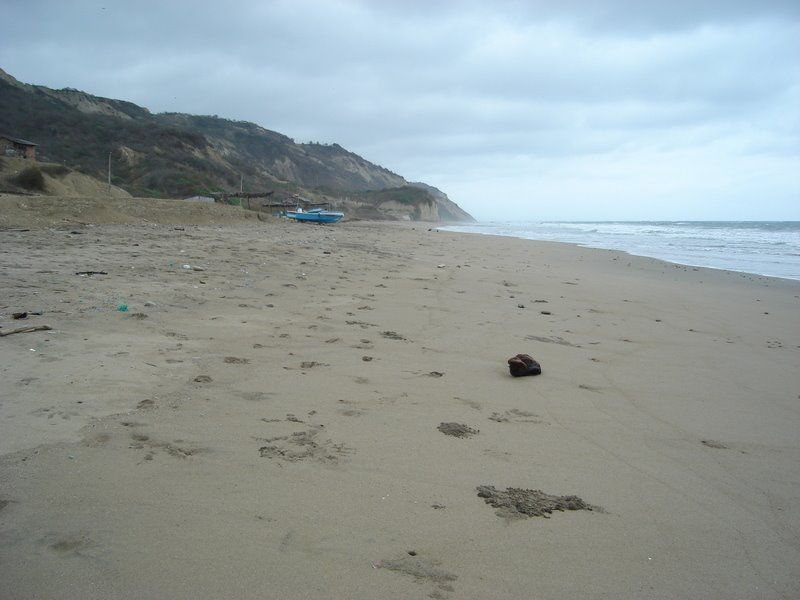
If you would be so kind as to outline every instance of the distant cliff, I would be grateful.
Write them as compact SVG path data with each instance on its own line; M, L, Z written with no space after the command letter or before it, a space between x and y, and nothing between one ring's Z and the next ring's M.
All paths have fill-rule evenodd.
M297 143L289 137L248 122L176 113L155 114L130 102L97 97L71 88L59 90L22 83L0 69L0 132L36 142L38 160L61 164L102 180L106 179L110 159L113 184L136 196L178 198L239 190L250 191L271 191L270 202L290 201L295 195L345 208L351 217L443 221L472 221L472 217L447 198L440 190L424 184L410 183L401 176L368 161L336 144Z

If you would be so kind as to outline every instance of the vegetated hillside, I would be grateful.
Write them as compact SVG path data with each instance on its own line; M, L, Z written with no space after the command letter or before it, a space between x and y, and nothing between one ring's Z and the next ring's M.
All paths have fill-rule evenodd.
M21 83L0 69L0 133L36 142L39 160L61 164L101 179L106 179L110 161L113 184L136 196L174 198L234 191L273 191L272 200L290 199L296 194L317 201L329 202L356 217L461 221L473 219L438 190L429 186L413 187L403 177L368 161L336 144L298 144L289 137L248 122L227 120L214 116L199 116L175 113L154 114L130 102L101 98L72 89L57 90ZM394 188L402 199L398 204L386 203L386 192Z

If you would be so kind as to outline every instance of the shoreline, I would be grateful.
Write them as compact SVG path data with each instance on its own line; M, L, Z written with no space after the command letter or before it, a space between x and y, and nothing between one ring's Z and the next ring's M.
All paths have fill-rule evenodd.
M714 264L715 256L710 259L702 255L695 257L672 257L666 249L649 251L628 247L622 242L615 244L608 241L578 241L574 239L561 240L547 237L530 237L535 234L532 230L525 235L468 230L473 226L457 223L450 223L443 227L446 231L484 235L494 235L534 241L548 241L570 243L586 248L614 250L624 252L629 255L657 259L673 264L693 267L727 271L795 281L800 281L800 271L796 274L767 273L747 268L747 264L737 268ZM602 222L567 221L552 223L558 225L608 225L639 226L648 225L658 227L668 225L699 225L723 223L733 225L771 224L800 225L798 221L683 221L679 222L657 221L612 221ZM475 225L493 226L502 225L519 227L527 223L503 222L475 223ZM534 222L528 224L535 228L537 225L550 224L550 222ZM564 237L571 237L565 233Z
M47 324L54 329L0 337L3 391L0 413L0 572L10 598L279 597L417 598L570 597L663 598L786 598L800 591L800 516L795 487L800 475L798 392L800 282L669 263L610 250L500 236L465 236L420 223L343 222L332 227L253 222L231 225L101 225L69 230L0 231L4 297L0 333L21 325ZM548 519L490 506L479 493L480 486L537 490L556 497L574 495L597 510L556 510ZM505 360L526 352L542 363L542 376L511 378ZM23 310L44 313L16 322L7 315Z
M440 230L452 233L482 235L498 237L510 237L519 240L549 244L565 244L574 246L578 248L601 251L618 252L633 257L650 259L662 262L668 265L691 268L725 272L734 275L764 278L796 283L800 281L800 277L784 277L741 270L736 270L727 268L673 261L663 257L645 254L638 254L631 251L617 248L608 248L584 244L577 242L524 238L508 235L472 232L458 232L445 229Z

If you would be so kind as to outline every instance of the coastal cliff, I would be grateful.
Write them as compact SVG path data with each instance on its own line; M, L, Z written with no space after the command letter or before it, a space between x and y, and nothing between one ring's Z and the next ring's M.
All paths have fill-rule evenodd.
M250 122L178 113L155 114L128 101L102 98L71 88L58 90L22 83L0 69L0 132L36 143L38 160L57 164L104 181L110 173L112 184L137 197L183 198L227 193L234 198L236 191L272 193L270 202L290 202L299 195L312 201L353 208L357 218L447 221L470 221L475 220L439 190L425 184L409 183L404 177L367 160L337 144L299 143L287 136ZM389 190L403 197L399 205L385 202ZM250 207L264 209L263 202Z

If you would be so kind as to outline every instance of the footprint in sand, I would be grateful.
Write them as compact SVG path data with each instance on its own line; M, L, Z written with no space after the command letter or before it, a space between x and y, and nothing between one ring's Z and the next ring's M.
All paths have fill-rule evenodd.
M96 549L96 545L86 532L75 532L73 533L50 533L40 540L51 551L62 556L75 556L87 558L98 558L92 555L92 550Z
M493 412L489 419L490 420L501 423L506 423L510 422L521 423L549 424L543 420L536 414L516 409L510 409L512 410L507 410L503 413Z
M78 416L80 413L74 410L61 410L56 407L46 407L48 408L43 408L32 411L31 414L38 416L47 416L48 420L58 416L63 420L70 420L74 416Z
M463 424L448 422L443 422L436 428L441 432L446 435L461 438L468 438L478 434L479 430L475 429Z
M366 322L355 320L347 320L345 321L347 325L356 325L363 329L366 329L370 327L376 327L377 325Z
M403 341L408 339L394 331L381 331L381 336L385 338L394 340Z
M597 393L602 393L602 388L585 384L580 384L577 386L581 389Z
M706 446L711 448L718 449L728 449L727 446L718 441L712 440L702 440L701 443Z
M179 333L170 331L163 333L167 337L171 337L182 340L188 340L188 336L184 334Z
M94 433L96 434L87 435L81 442L83 446L88 447L101 447L105 445L111 438L110 434L104 433Z
M315 361L303 361L300 366L301 369L310 369L315 367L324 366L331 366L328 364Z
M455 400L459 400L461 402L465 405L475 410L481 410L482 406L479 402L469 399L457 397L454 397Z
M208 451L208 448L194 447L185 446L183 440L176 440L173 442L161 442L153 440L149 435L134 431L131 435L132 443L127 447L134 450L148 450L145 460L152 460L157 450L160 450L173 457L183 459Z
M355 451L340 443L335 443L329 439L322 439L319 435L323 429L323 425L310 425L308 429L268 438L258 438L264 445L259 448L259 453L261 457L290 462L296 462L306 460L311 460L327 464L337 464L341 458L353 453ZM286 421L293 423L304 423L292 415L288 415Z
M344 416L353 417L357 417L365 415L365 411L360 409L340 409L338 412Z
M386 569L404 575L410 576L419 582L427 582L434 585L434 590L429 596L433 598L443 599L448 597L447 594L454 591L452 584L458 577L440 567L440 561L429 558L418 556L416 551L407 551L407 556L397 559L384 560L377 563L373 563L373 567L377 569Z
M252 402L259 402L264 401L268 399L274 395L274 392L248 391L235 391L234 394L243 399Z
M574 344L559 336L552 335L548 337L531 335L527 335L524 339L531 341L537 341L545 343L551 343L571 347L580 348L581 346Z

